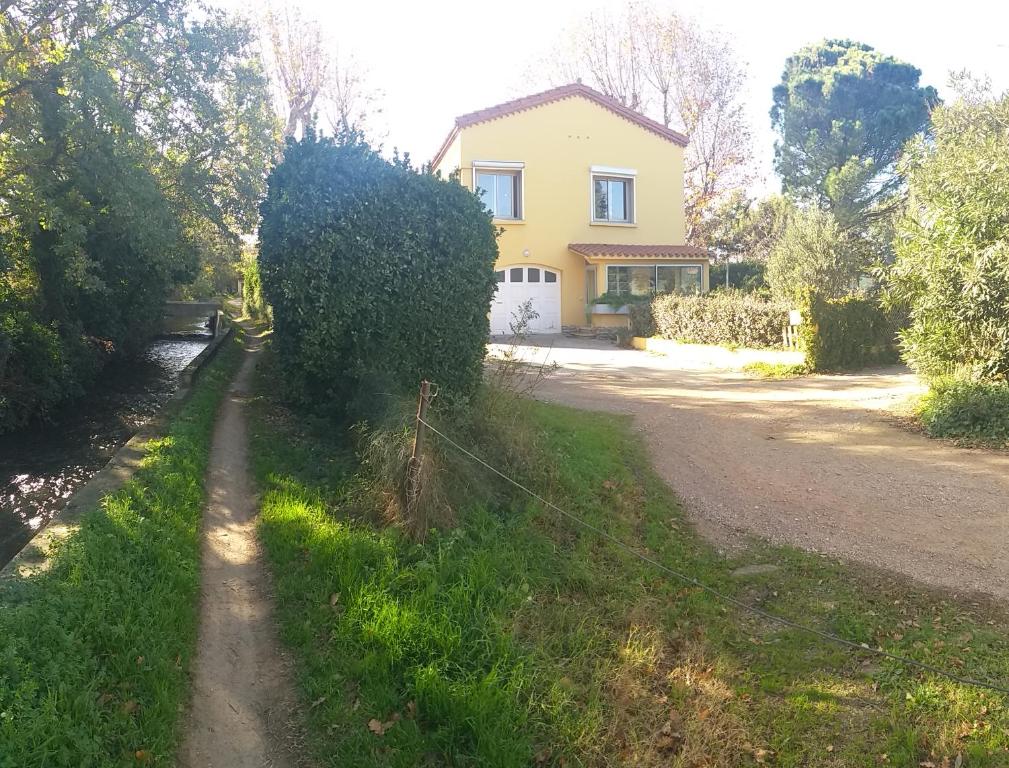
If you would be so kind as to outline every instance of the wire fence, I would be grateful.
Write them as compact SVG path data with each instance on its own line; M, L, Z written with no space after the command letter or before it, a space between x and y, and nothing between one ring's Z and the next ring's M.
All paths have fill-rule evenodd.
M960 675L943 668L847 639L838 635L790 620L740 600L694 578L669 567L650 556L642 553L609 532L560 507L498 469L457 442L426 420L418 418L419 422L453 448L537 501L579 526L596 534L639 560L680 581L697 588L726 603L770 621L835 644L937 675L961 684L1002 694L1009 695L1009 684L998 683Z

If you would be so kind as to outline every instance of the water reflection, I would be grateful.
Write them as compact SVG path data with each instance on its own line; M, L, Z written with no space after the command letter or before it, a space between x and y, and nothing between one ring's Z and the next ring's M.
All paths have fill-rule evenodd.
M0 565L6 562L43 526L60 510L70 496L110 459L115 450L129 439L171 396L177 387L178 373L206 347L210 337L163 340L152 343L141 359L117 362L106 368L90 394L52 415L51 421L0 437Z

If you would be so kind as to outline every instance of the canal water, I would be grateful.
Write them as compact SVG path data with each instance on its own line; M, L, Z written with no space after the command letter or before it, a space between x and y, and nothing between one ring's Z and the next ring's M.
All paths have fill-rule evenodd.
M171 398L178 385L178 375L207 345L211 338L202 327L192 327L184 337L154 341L141 358L114 362L103 371L90 394L52 414L50 421L0 436L0 566L9 561L64 505L70 496L108 462L113 454Z

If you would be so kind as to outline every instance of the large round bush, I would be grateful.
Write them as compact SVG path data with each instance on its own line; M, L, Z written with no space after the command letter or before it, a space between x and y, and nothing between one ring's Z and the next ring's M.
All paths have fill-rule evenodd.
M380 393L413 391L423 377L438 383L442 389L466 396L479 382L488 332L488 310L495 288L493 265L497 255L496 236L490 219L477 197L458 183L415 170L403 161L389 162L354 136L339 142L309 134L301 141L288 143L283 161L273 171L262 210L259 259L263 292L273 310L276 350L294 396L344 408L348 402L367 400Z

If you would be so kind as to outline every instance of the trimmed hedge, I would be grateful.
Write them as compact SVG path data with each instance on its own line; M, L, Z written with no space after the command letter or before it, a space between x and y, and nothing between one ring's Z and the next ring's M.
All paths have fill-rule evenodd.
M687 295L669 294L656 297L651 306L651 313L656 332L660 337L693 343L716 344L763 348L781 346L783 326L787 324L789 307L783 303L771 302L735 290L724 290L714 293L699 295Z
M868 366L895 363L900 359L897 334L900 324L899 319L886 313L875 299L858 296L852 296L836 299L828 299L814 291L808 289L799 300L804 322L799 327L800 343L805 352L807 368L812 371L843 371L858 370Z
M294 399L347 411L369 407L378 395L414 392L422 378L437 382L442 391L468 396L479 383L489 330L488 311L495 288L496 233L489 215L475 195L456 182L416 171L404 160L387 161L353 134L336 141L309 133L300 141L288 141L283 162L272 171L262 211L259 262L263 293L273 309L275 348Z

